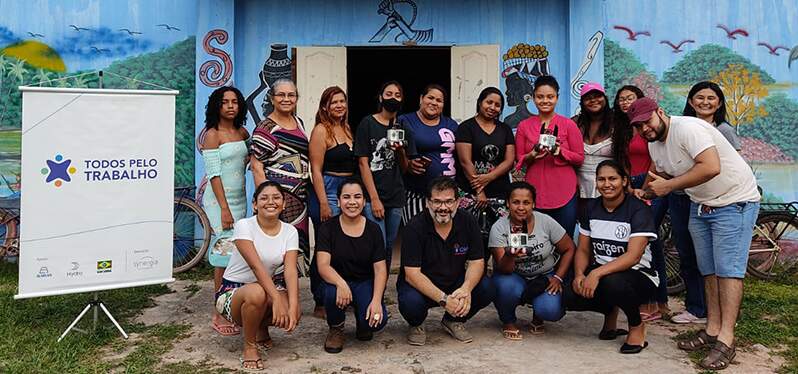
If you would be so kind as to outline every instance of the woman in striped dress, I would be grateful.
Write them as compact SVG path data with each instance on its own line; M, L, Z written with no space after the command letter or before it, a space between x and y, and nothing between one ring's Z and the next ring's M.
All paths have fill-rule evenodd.
M297 106L298 94L295 83L287 79L279 79L273 85L269 93L269 97L275 110L256 126L252 136L251 157L251 166L256 187L267 180L280 184L285 190L285 208L280 217L282 221L292 224L299 232L299 242L307 267L309 263L308 219L306 202L308 197L309 175L308 140L302 120L294 114Z

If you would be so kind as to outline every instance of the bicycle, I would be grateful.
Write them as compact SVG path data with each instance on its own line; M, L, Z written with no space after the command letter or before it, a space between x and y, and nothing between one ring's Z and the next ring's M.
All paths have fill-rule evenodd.
M788 203L761 203L752 238L747 267L748 274L760 279L769 280L789 271L798 263L798 200Z
M173 254L173 273L179 273L188 270L202 261L210 245L212 230L209 220L203 209L195 200L192 193L194 186L175 187L174 207Z
M11 195L0 199L0 258L5 257L11 257L18 256L19 252L19 228L20 218L19 201L20 203L19 193L15 192Z
M666 214L659 228L658 236L661 241L665 258L667 293L672 296L679 294L686 289L686 285L680 273L680 259L679 254L672 237L672 228L669 214Z

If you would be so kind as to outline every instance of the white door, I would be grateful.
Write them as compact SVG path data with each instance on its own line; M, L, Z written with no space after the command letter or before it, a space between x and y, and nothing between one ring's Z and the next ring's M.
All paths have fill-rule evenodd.
M475 115L476 102L480 92L487 86L499 87L499 50L499 45L473 45L471 46L455 46L451 48L451 89L451 117L459 123Z
M345 90L347 86L346 73L346 47L296 47L296 64L297 86L300 97L298 103L297 114L304 122L308 137L315 123L315 116L322 92L328 87L337 85Z

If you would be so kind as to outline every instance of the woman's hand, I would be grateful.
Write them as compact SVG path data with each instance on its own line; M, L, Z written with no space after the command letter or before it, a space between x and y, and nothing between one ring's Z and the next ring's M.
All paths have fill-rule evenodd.
M273 298L272 307L272 324L279 328L287 329L289 325L288 304L281 297Z
M373 198L371 202L371 206L373 217L380 220L384 219L385 211L384 207L379 198Z
M234 220L231 212L229 208L230 207L226 207L221 209L221 217L222 229L227 230L232 229L234 224Z
M382 313L382 309L381 300L373 299L369 305L366 312L366 319L370 327L375 328L380 325L380 324L385 317Z
M348 285L344 282L336 286L336 305L341 309L345 309L352 301L352 294L350 289Z
M582 290L583 286L583 283L585 279L585 276L581 274L577 274L574 279L572 283L572 290L579 295L584 297Z
M410 160L409 164L410 168L410 172L413 174L420 175L424 174L426 172L426 168L425 163L422 159L423 158L415 158Z
M475 202L475 207L479 209L485 209L488 205L488 199L484 191L480 191L477 195L477 198Z
M549 276L551 277L548 277L549 283L545 291L551 295L555 295L558 294L562 292L562 282L557 278L553 276Z
M320 219L322 222L326 221L332 217L332 210L329 205L329 203L325 204L321 203L323 204L320 204Z
M600 278L595 272L592 272L587 275L582 283L583 296L587 298L593 298L594 294L599 282Z
M560 155L561 151L561 141L558 139L553 149L549 151L553 156L557 156Z
M491 181L491 178L486 174L478 174L473 177L473 178L470 183L472 187L475 191L484 189Z

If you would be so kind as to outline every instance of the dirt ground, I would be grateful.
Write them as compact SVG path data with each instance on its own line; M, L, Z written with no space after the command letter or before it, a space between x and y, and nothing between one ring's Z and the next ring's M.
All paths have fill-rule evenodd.
M478 373L489 372L616 373L693 373L698 372L685 353L677 349L672 338L685 328L661 320L648 326L649 347L639 355L620 355L618 350L623 341L599 341L596 336L601 326L602 317L594 313L569 312L560 322L546 324L546 334L534 336L527 333L521 342L503 339L495 310L491 304L466 324L475 339L471 344L460 344L444 332L439 323L443 311L439 308L432 309L426 322L427 344L421 348L408 345L405 338L407 326L400 315L396 304L395 275L391 275L387 292L388 308L392 316L385 330L368 343L354 340L354 327L351 314L347 315L347 341L341 354L327 354L322 347L328 329L325 321L312 317L312 300L306 279L301 280L303 316L296 331L289 335L272 328L274 348L264 355L267 373ZM145 324L168 323L186 323L191 325L190 336L177 342L173 349L161 358L165 362L187 361L235 369L240 368L241 337L222 337L213 331L210 324L212 281L198 282L201 290L191 295L190 281L179 281L169 286L174 292L156 298L157 306L145 311L137 320ZM782 364L781 358L762 349L750 348L738 351L737 363L724 372L729 373L771 373ZM531 318L531 309L519 307L519 317L524 324ZM678 311L683 307L672 299L672 309Z

